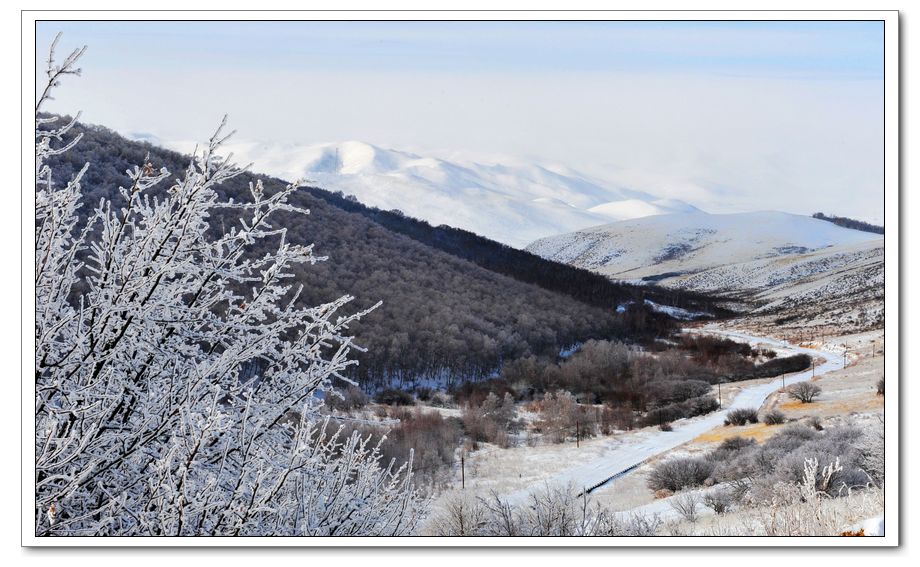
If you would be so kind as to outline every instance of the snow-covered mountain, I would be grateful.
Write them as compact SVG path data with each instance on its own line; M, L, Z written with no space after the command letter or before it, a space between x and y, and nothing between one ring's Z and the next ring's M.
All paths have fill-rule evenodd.
M647 193L603 184L567 168L506 159L481 162L439 158L377 147L367 143L351 141L337 144L303 145L283 145L248 142L230 143L227 148L239 163L252 162L254 170L289 180L304 179L326 189L353 195L364 204L388 210L397 209L410 216L425 220L434 225L444 224L465 229L498 241L520 248L536 239L620 220L668 213L697 211L692 205L675 199L659 199ZM193 147L179 143L168 145L179 151L190 151Z
M843 228L826 221L779 212L757 212L725 215L700 213L664 215L619 222L538 240L526 248L544 257L593 270L617 279L651 282L668 287L711 293L744 301L731 307L748 312L748 316L801 325L835 325L842 329L856 330L878 326L884 319L884 238L880 235Z
M842 228L831 223L805 216L771 211L730 214L709 214L701 212L668 214L622 221L537 240L526 248L543 257L585 268L619 279L657 281L682 277L712 269L769 258L808 253L835 246L882 240L880 235ZM704 287L711 289L720 287L714 283Z

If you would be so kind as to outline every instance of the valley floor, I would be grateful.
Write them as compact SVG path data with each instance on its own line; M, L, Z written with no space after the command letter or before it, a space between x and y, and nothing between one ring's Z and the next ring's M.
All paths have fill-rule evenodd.
M589 498L612 511L651 514L670 520L676 535L692 529L710 534L731 533L731 514L707 519L693 526L681 525L669 498L657 499L645 481L652 467L663 459L706 452L729 437L740 436L763 441L784 428L760 423L741 426L724 426L724 414L731 408L756 407L762 410L779 409L792 421L816 417L829 425L882 419L885 397L876 394L876 383L884 376L884 335L880 330L793 344L785 343L780 339L759 337L724 327L708 326L700 331L721 334L735 340L764 345L787 354L802 352L819 358L817 368L785 377L785 385L811 379L822 387L822 395L814 403L802 404L783 393L783 379L760 379L722 385L723 411L672 423L674 430L667 432L652 427L584 440L577 446L573 443L503 448L487 445L466 455L463 474L466 493L483 496L499 495L511 502L525 501L529 493L549 485L568 485L578 492L591 487L618 473L624 473L592 491ZM835 503L834 522L847 525L883 512L881 493L877 490L851 505L855 519L842 512L846 507ZM434 512L461 489L461 472L458 467L449 487L438 495L434 502ZM761 524L759 531L770 531Z

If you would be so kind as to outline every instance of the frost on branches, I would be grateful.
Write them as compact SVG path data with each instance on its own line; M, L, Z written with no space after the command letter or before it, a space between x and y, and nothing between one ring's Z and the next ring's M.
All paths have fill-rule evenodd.
M137 164L114 199L100 201L88 219L79 217L81 171L65 186L55 186L46 159L73 147L80 138L67 135L75 121L61 125L56 118L39 113L63 76L80 72L74 67L83 51L78 50L56 65L53 44L48 64L49 83L36 105L35 370L35 530L37 535L399 535L413 531L421 511L419 494L411 486L411 465L397 469L380 462L378 447L357 435L347 436L318 416L318 394L332 391L331 381L352 365L349 324L366 314L338 315L351 296L310 308L295 307L300 290L291 278L291 266L323 260L311 248L287 242L284 228L270 224L275 212L296 210L287 202L296 185L269 195L259 182L251 186L251 203L221 202L213 188L242 171L218 156L224 124L178 177L150 163ZM238 225L216 237L208 217L217 209L232 209L239 217ZM246 253L255 243L268 240L275 252L259 257ZM168 190L153 198L150 189L168 184Z

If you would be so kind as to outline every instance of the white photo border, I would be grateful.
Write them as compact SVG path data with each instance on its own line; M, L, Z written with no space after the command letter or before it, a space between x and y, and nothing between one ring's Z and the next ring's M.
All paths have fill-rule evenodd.
M678 11L533 10L356 11L312 10L308 11L100 10L75 11L71 10L25 11L21 12L21 115L22 203L21 256L22 260L21 433L21 544L26 547L432 547L601 547L612 546L635 547L890 547L899 545L901 511L899 467L900 447L900 357L900 200L899 11ZM29 196L33 188L34 155L30 149L34 143L35 43L36 22L49 20L189 20L212 21L311 20L548 20L765 21L769 20L820 21L849 20L884 21L884 214L886 234L885 245L885 374L898 377L888 383L885 401L885 535L881 537L815 537L699 536L634 538L591 537L587 538L517 537L464 538L425 536L387 537L69 537L39 538L29 531L34 524L34 420L32 412L34 401L34 308L35 294L33 272L25 266L34 266L34 201Z

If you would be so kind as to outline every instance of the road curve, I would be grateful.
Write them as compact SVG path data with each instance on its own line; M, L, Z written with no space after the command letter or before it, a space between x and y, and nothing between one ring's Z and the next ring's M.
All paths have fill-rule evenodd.
M579 490L602 490L609 480L626 474L647 460L671 450L722 424L727 413L733 409L761 407L769 395L783 386L783 378L778 378L769 382L746 387L737 393L731 404L721 410L703 416L672 422L673 431L666 432L651 428L635 434L628 440L610 439L600 457L584 464L564 470L545 481L547 484L561 486L570 485ZM826 360L820 365L814 368L814 375L821 375L843 368L845 359L838 353L801 347L774 338L753 336L737 331L716 329L707 327L700 332L719 335L741 341L749 341L783 348ZM785 377L786 385L809 380L812 376L812 369ZM520 502L537 487L529 487L507 495L510 502Z

